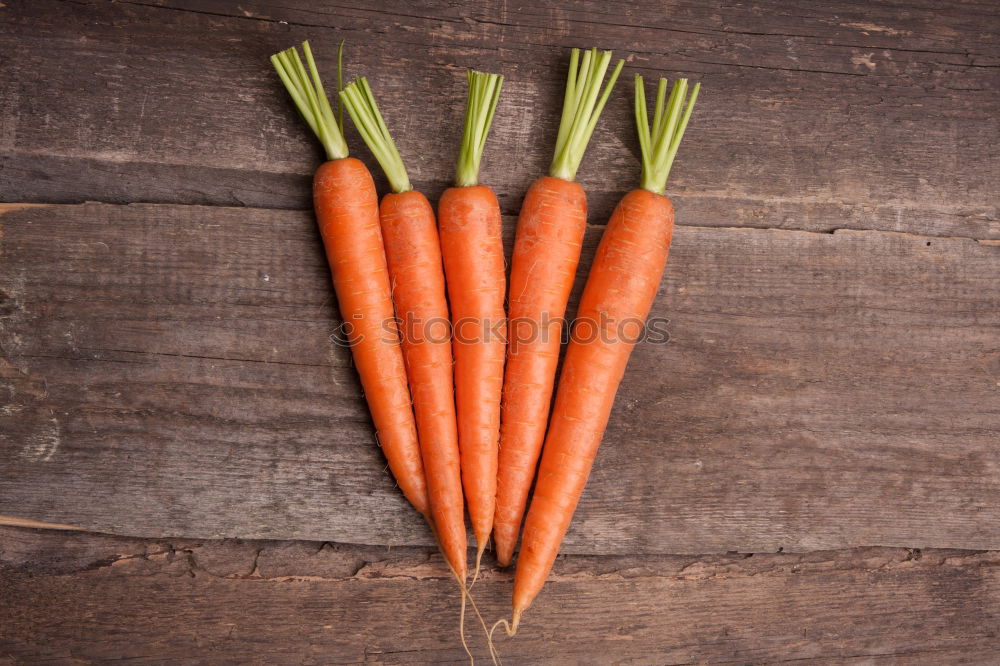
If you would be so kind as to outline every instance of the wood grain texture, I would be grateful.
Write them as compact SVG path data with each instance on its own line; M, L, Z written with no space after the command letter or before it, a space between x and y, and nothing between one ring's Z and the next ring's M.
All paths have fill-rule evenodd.
M813 663L886 664L996 663L1000 648L998 553L959 549L1000 549L1000 122L1000 8L987 0L943 4L929 0L706 2L411 1L2 0L0 12L0 201L0 220L0 522L59 523L156 539L0 527L0 666L24 663L467 663L456 636L457 597L428 533L386 475L348 353L333 342L338 316L310 208L310 174L321 158L265 59L277 50L310 38L326 77L334 75L336 41L348 39L348 73L369 76L416 185L434 200L451 180L469 66L508 77L482 172L506 212L507 242L525 188L550 162L569 46L612 48L629 62L579 175L590 196L591 220L576 295L607 215L638 176L638 151L629 110L631 74L689 76L705 86L670 186L681 226L653 316L669 318L670 344L638 346L594 472L553 575L516 638L499 643L507 664ZM511 575L487 569L475 593L489 619L507 613ZM89 201L167 205L47 205ZM355 153L373 164L350 128ZM210 540L227 536L307 540Z
M1000 424L1000 247L973 241L878 232L815 233L754 229L681 227L652 316L668 318L669 344L643 343L634 354L597 463L563 551L588 554L807 550L867 546L1000 548L1000 483L995 453ZM429 535L386 476L347 351L331 342L337 315L312 216L302 212L195 206L89 204L16 209L0 217L0 396L9 396L0 415L0 514L138 536L305 538L371 544L428 544ZM602 228L588 230L581 281Z
M496 188L506 212L515 213L528 183L545 171L551 157L568 47L595 44L628 57L627 74L607 110L579 178L590 194L593 219L602 225L617 199L638 178L638 150L629 110L631 74L689 76L704 82L702 95L671 183L682 225L747 226L829 231L840 228L904 231L929 235L1000 239L1000 95L1000 11L994 2L964 2L946 10L927 0L883 0L874 4L761 1L752 5L682 0L618 3L509 0L471 5L440 0L335 3L198 0L101 1L11 0L0 9L0 47L5 55L0 87L0 195L9 200L65 203L89 200L309 208L308 176L321 158L267 63L268 54L311 37L322 69L332 77L337 40L348 39L348 73L369 75L415 183L434 198L450 181L461 123L465 67L502 71L507 79L482 177ZM352 129L348 141L367 159Z
M148 541L82 534L64 535L0 527L0 663L210 663L214 664L469 663L457 640L456 598L441 558L427 549L362 547L318 542ZM560 558L547 587L528 614L517 637L498 642L505 664L734 664L783 663L892 664L993 663L1000 648L1000 560L995 552L867 548L806 554L732 554L701 558L674 556ZM511 581L508 573L487 571L474 590L487 618L505 613ZM490 663L483 643L469 625L476 657Z

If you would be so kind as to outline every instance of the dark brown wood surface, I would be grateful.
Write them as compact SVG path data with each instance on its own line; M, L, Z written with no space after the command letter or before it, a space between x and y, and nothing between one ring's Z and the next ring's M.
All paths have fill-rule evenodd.
M65 536L0 527L0 618L0 663L179 663L245 664L468 663L457 637L458 616L455 589L440 558L431 549L370 547L316 542L150 541L81 534ZM681 556L569 557L560 560L517 637L496 641L505 664L754 664L784 662L895 664L995 663L1000 632L1000 555L965 551L865 548L800 554ZM480 609L491 620L506 612L512 576L489 571L474 589ZM489 663L482 635L469 624L468 633L478 663Z
M676 233L669 271L652 316L668 319L669 344L642 343L634 355L596 468L565 545L566 553L635 553L803 550L863 545L1000 548L1000 482L993 463L1000 423L997 395L1000 378L1000 248L965 239L944 239L871 231L822 233L683 226ZM308 213L214 207L91 204L18 209L0 217L6 255L0 278L6 294L2 344L13 397L5 409L0 513L130 535L317 539L370 544L429 544L429 534L384 471L347 350L329 339L337 318L313 221ZM588 259L601 228L588 234Z
M336 41L348 39L348 73L369 76L416 185L434 199L450 180L460 127L466 66L503 72L508 78L482 172L503 206L509 242L523 191L550 161L568 47L598 45L629 60L579 174L592 208L584 270L615 201L638 180L638 150L630 113L631 75L691 77L705 86L669 186L680 224L654 315L668 319L669 343L637 347L594 473L552 578L519 638L500 644L508 663L995 663L1000 660L997 552L1000 548L1000 95L1000 7L988 1L768 2L349 2L182 0L2 0L0 10L0 397L0 519L67 524L126 536L0 528L0 663L262 663L463 662L455 633L457 600L423 527L385 472L347 352L332 342L338 314L309 208L309 176L321 157L266 61L271 52L309 38L328 77L334 73ZM490 569L476 594L491 619L504 613L511 577ZM353 152L373 165L352 129Z
M936 0L819 3L770 1L747 4L682 0L625 3L512 0L483 3L399 0L371 2L180 0L102 2L51 0L13 0L0 9L0 50L3 54L0 194L9 201L215 204L307 209L309 177L320 157L266 60L272 52L309 38L327 75L335 71L337 40L347 39L347 72L370 77L415 183L435 196L452 177L464 99L466 66L501 71L507 78L482 176L495 188L506 211L515 214L528 183L545 171L551 158L568 48L595 44L628 58L628 68L593 140L579 180L588 190L594 222L603 223L621 193L638 182L638 147L630 111L631 75L689 77L703 81L702 97L670 184L683 224L829 230L847 228L1000 239L998 164L1000 157L1000 11L992 0L962 2L945 11ZM348 138L356 154L368 157L352 130Z

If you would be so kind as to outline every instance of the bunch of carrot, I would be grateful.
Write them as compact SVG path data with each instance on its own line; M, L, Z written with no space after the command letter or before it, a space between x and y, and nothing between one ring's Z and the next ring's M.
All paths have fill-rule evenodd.
M642 162L641 186L621 199L607 226L588 278L574 327L599 326L598 335L574 335L568 347L558 387L554 390L564 316L580 255L587 216L586 194L574 180L591 137L624 63L619 60L605 83L612 53L573 49L554 156L548 174L537 179L526 194L517 225L508 296L498 200L492 190L478 183L479 169L504 77L469 71L465 121L454 185L440 197L437 215L425 196L412 188L402 160L367 81L361 77L344 87L338 70L339 98L386 176L392 191L379 202L371 174L361 162L349 156L341 119L333 114L308 44L303 43L304 63L294 47L272 57L272 62L305 121L323 145L329 159L315 172L314 204L343 320L350 323L349 342L380 442L392 472L405 496L430 524L444 556L467 597L466 505L476 543L476 572L492 533L501 565L510 564L534 480L535 489L524 525L514 590L510 635L544 584L586 483L636 336L620 330L624 322L645 322L661 281L673 228L673 208L663 189L699 90L696 83L688 99L686 79L677 81L667 96L667 80L660 79L652 121L648 117L642 77L636 76L635 111Z

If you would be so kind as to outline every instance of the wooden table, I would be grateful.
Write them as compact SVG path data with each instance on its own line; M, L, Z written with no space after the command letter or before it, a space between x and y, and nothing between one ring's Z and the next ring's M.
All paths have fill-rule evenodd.
M637 347L592 477L555 570L517 637L498 643L506 663L996 663L1000 651L1000 12L994 2L642 2L345 2L5 0L0 8L0 386L0 579L0 663L145 663L409 663L466 661L457 638L457 597L426 529L395 489L377 447L348 353L330 340L338 315L310 208L309 176L321 158L266 60L272 52L309 38L328 79L334 73L337 40L347 39L346 73L370 78L413 179L433 200L449 184L460 129L466 67L503 72L507 78L481 178L498 191L510 240L521 198L530 180L546 171L555 135L569 46L613 48L628 64L579 174L591 204L582 276L616 199L638 181L638 148L630 114L631 76L688 76L704 87L669 187L680 223L654 315L669 319L670 342ZM512 576L490 564L474 591L488 619L506 613ZM30 520L79 527L80 532L29 528ZM372 163L352 129L347 139L359 157ZM470 623L475 653L488 657Z

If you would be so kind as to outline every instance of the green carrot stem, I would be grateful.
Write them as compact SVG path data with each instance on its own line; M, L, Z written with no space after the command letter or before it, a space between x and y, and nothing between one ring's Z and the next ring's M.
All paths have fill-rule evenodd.
M365 77L358 77L340 91L340 97L360 135L382 168L394 193L402 193L412 189L406 170L395 144L381 114L371 89Z
M602 92L601 85L612 58L611 51L598 52L595 47L581 54L580 48L572 50L561 118L554 157L548 175L570 181L574 180L596 125L624 64L624 60L619 60Z
M338 107L337 124L341 134L343 134L344 124L344 108L338 92L343 89L343 53L346 40L342 39L338 45L337 64L337 75Z
M469 70L467 74L468 90L464 128L456 171L456 187L468 187L477 185L480 167L485 145L498 102L504 76Z
M652 125L648 119L643 77L635 75L635 114L642 158L641 188L661 195L665 190L668 176L695 104L700 88L700 83L695 83L687 99L688 81L682 78L675 82L667 96L667 79L659 78Z
M293 47L274 55L270 59L284 85L300 113L312 131L324 146L328 159L340 159L348 156L348 148L343 136L342 129L336 121L321 81L308 41L301 44L308 68L304 65L296 48Z

